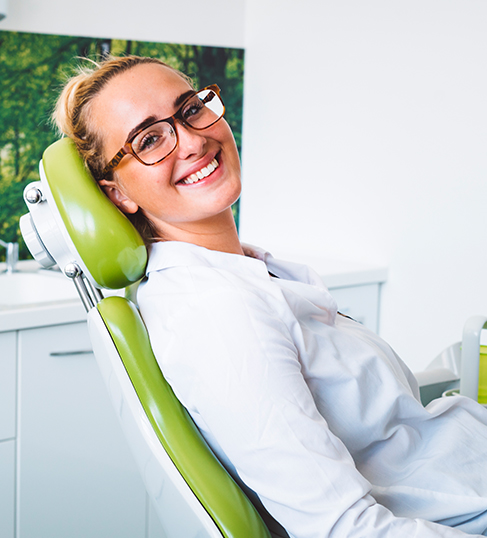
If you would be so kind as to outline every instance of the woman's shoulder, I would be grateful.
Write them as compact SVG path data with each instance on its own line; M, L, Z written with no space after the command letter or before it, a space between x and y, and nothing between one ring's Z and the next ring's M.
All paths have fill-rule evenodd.
M145 278L138 291L137 296L139 306L158 303L158 308L165 308L162 303L172 312L186 308L197 308L198 304L218 302L221 307L234 304L237 298L251 306L255 302L266 302L272 287L266 265L263 260L246 256L213 251L187 243L166 242L157 244L152 247Z
M175 347L190 345L187 341L188 337L196 346L209 346L212 342L225 341L229 338L243 347L248 344L249 335L253 334L259 342L270 334L266 327L279 325L278 334L287 333L284 323L277 314L282 307L283 298L265 268L249 266L247 262L257 261L242 258L244 262L242 268L239 261L235 267L235 259L225 263L208 263L216 257L212 255L188 256L187 252L176 262L176 256L160 265L154 265L148 270L146 280L138 287L137 300L142 316L147 326L152 341L159 342L156 347L162 349L169 345ZM260 275L259 271L264 271L264 276Z

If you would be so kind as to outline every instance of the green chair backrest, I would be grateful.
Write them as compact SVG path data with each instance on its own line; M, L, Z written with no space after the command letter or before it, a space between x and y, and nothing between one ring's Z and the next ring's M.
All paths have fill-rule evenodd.
M120 297L107 297L97 304L97 308L109 332L140 401L156 434L167 453L190 488L212 518L225 538L270 538L270 533L253 505L215 457L197 429L187 411L179 402L163 375L153 354L146 329L136 307L127 299ZM143 276L147 259L146 249L138 233L129 221L105 196L84 166L71 140L63 139L50 146L44 153L43 164L52 195L70 238L88 270L99 286L114 289L128 286Z
M253 505L211 452L186 410L180 403L164 378L153 354L146 329L135 306L124 297L107 297L96 306L108 329L146 414L159 440L180 473L220 530L225 538L269 538L269 532Z

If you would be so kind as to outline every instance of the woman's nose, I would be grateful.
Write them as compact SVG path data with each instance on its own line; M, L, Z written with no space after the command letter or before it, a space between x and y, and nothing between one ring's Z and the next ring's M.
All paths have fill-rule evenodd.
M176 121L175 123L175 127L177 131L178 143L177 153L179 158L185 159L194 155L199 156L203 151L206 140L201 131L197 131L183 123Z

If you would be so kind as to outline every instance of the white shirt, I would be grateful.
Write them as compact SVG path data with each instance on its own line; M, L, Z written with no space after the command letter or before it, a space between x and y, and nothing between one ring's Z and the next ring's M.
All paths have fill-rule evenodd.
M275 260L263 251L248 249L245 256L212 251L187 243L161 242L152 246L146 280L139 288L138 301L159 365L180 401L186 407L212 449L235 477L256 493L268 512L295 538L343 538L456 537L465 535L453 525L469 533L483 533L487 528L487 410L465 397L437 399L425 409L420 403L417 385L410 371L383 340L359 324L337 314L336 303L318 276L307 267Z

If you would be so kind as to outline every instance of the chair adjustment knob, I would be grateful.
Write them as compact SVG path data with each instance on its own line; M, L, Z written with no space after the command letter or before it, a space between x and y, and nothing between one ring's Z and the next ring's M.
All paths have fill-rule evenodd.
M25 192L24 197L26 201L30 204L36 204L42 201L42 193L39 188L33 187Z
M67 277L73 279L80 275L81 274L81 270L77 264L73 263L68 263L64 268L64 272Z

